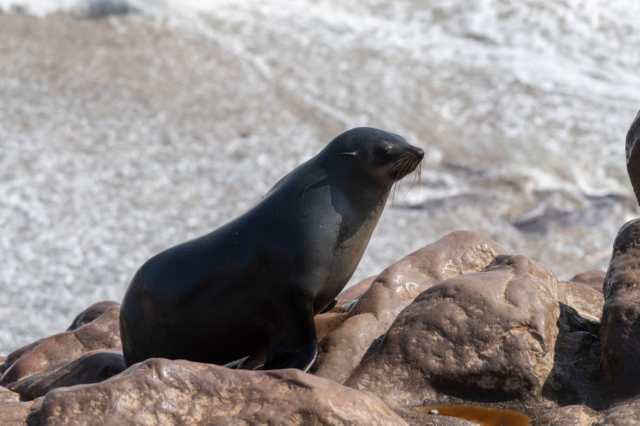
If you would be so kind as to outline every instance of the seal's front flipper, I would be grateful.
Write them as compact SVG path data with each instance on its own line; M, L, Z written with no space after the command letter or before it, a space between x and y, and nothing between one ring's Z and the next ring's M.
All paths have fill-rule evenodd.
M262 368L264 370L269 370L291 368L295 368L307 372L313 364L318 354L318 344L315 338L311 342L295 348L288 349L280 345L272 345L266 362Z
M318 345L316 337L312 303L303 294L295 299L287 301L288 309L279 309L277 317L272 319L273 323L268 327L270 346L266 361L262 369L265 370L291 368L296 368L305 372L309 370L315 360L318 353Z
M335 299L327 305L320 313L320 314L328 312L336 306L338 300L336 299Z

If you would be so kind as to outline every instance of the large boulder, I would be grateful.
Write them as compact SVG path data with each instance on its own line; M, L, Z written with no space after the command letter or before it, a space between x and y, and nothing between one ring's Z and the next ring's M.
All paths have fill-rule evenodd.
M554 347L558 330L556 326L560 311L556 295L558 290L556 277L548 268L523 256L501 255L479 273L470 273L446 280L422 293L397 318L373 355L366 359L345 384L358 389L372 391L394 406L447 403L447 395L459 401L471 400L488 402L511 401L529 402L540 400L541 390L553 366Z
M449 234L437 241L407 256L384 270L371 284L363 283L360 290L366 287L366 291L358 296L356 291L353 298L335 307L330 313L317 316L316 324L323 315L332 315L330 329L324 328L325 332L317 360L311 370L313 374L342 383L358 366L364 357L376 348L383 335L400 312L407 306L422 292L441 281L464 274L480 271L494 260L496 256L510 253L488 237L474 232L458 231Z
M255 371L233 370L219 366L178 360L150 359L134 365L122 373L98 384L77 386L52 390L44 398L40 411L32 415L33 420L48 426L90 424L127 425L169 424L194 426L199 425L265 424L289 425L312 424L350 425L407 425L404 421L373 394L358 391L293 369L270 371Z
M635 219L625 224L620 230L614 242L612 257L604 284L605 303L603 310L601 325L602 363L604 377L609 385L614 398L622 398L640 394L640 339L640 219Z
M39 379L50 373L54 372L86 353L90 351L109 349L121 349L119 330L119 304L115 302L101 302L90 307L77 317L68 331L42 339L15 351L8 356L5 362L6 370L0 380L0 385L13 389L25 389L19 383L32 376L41 373ZM82 374L75 377L88 377L92 374ZM23 397L34 397L32 393L28 392ZM66 385L78 384L67 381ZM54 380L61 379L57 375ZM99 376L99 371L95 376Z

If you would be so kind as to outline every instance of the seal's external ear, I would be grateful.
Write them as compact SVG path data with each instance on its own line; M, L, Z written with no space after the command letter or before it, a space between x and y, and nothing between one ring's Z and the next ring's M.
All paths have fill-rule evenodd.
M356 155L356 152L344 152L339 155L343 156L354 157L355 159Z

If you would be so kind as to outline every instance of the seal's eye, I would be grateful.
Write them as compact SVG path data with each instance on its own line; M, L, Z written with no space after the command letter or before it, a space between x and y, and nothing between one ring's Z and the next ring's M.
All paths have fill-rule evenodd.
M391 147L387 145L385 145L378 147L375 151L375 155L379 157L383 157L387 154L388 154L391 149Z

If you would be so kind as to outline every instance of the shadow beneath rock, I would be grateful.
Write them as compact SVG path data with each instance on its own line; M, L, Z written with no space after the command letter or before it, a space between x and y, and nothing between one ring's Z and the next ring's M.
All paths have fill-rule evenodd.
M578 404L585 405L595 410L602 410L608 405L608 391L603 379L601 365L600 323L584 318L572 307L560 302L561 314L557 323L559 331L555 345L554 366L542 390L542 395L562 406Z

